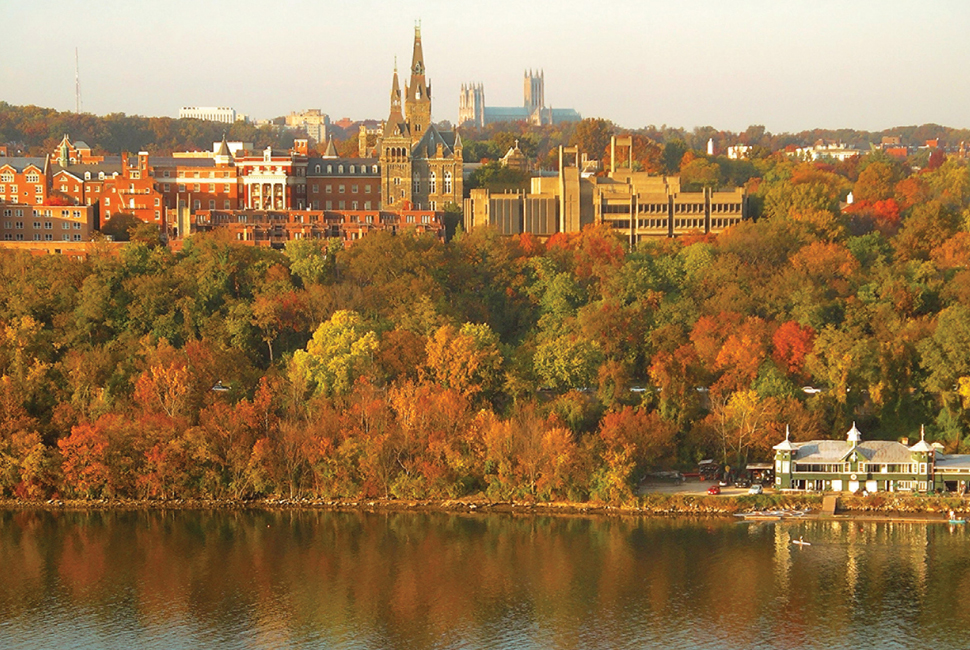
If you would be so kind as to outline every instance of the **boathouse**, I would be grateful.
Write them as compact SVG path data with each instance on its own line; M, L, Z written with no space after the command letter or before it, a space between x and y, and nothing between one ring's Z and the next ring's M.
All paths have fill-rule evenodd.
M785 440L774 447L775 455L775 487L781 489L846 492L868 491L907 492L932 492L944 490L965 493L970 479L970 455L943 455L940 445L927 444L923 430L920 441L910 447L900 442L876 440L864 441L854 423L844 440L816 440L804 442L792 442L787 428Z

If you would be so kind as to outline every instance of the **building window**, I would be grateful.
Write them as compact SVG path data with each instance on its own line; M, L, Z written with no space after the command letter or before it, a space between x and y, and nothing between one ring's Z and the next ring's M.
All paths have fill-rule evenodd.
M357 210L359 209L359 205L357 201L353 201L352 204L352 208L353 210Z
M412 180L412 194L416 194L420 193L420 179L416 177Z
M332 173L333 170L332 165L327 164L327 172L328 174Z
M338 206L339 209L342 210L346 209L346 206L345 201L339 201Z
M63 222L62 223L62 229L65 230L70 230L71 226L70 222L65 221Z
M359 193L358 192L358 185L355 184L351 186L351 192L355 194Z
M197 210L201 209L201 200L197 199L193 201L193 206L195 210Z
M154 200L154 204L156 207L160 206L160 198L156 197Z
M332 201L326 201L325 204L325 209L328 210L332 210Z
M216 207L216 202L214 199L210 199L209 202L209 208L210 210L214 210Z
M181 183L179 183L178 186L178 192L183 193L185 192L185 185Z
M194 191L196 192L200 192L201 190L201 185L199 184L194 184Z
M230 209L230 199L229 201L228 199L224 201L224 209Z
M364 209L367 210L368 210L372 209L372 203L369 201L365 201L364 204Z
M332 192L332 185L329 185L329 184L325 186L325 193L327 194L331 194Z
M80 234L74 234L73 237L73 241L78 241L78 242L82 240L82 238Z
M343 174L344 172L344 168L342 164L340 165L338 165L338 174Z
M429 184L429 194L433 194L437 193L436 174L433 170L430 175Z
M78 230L82 229L81 228L81 224L76 222L74 223L73 224L73 229Z
M312 186L312 192L315 194L319 192L319 186L315 184L313 185Z
M345 193L346 189L344 184L343 186L342 184L338 186L338 193L342 194Z
M452 175L450 171L444 171L444 194L451 194L453 190L452 189Z
M356 171L356 166L354 165L350 165L349 169L349 173L353 175Z
M369 184L365 184L364 187L364 193L371 193L372 186Z

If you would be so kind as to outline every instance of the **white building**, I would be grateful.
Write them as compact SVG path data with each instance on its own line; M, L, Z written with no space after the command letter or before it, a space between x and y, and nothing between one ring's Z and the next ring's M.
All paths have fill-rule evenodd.
M231 124L235 122L237 118L236 111L230 107L199 107L192 106L188 107L181 107L179 113L179 119L196 119L220 122Z

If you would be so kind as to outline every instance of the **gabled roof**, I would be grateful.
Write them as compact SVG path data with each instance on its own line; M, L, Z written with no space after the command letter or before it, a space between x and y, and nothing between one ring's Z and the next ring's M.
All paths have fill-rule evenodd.
M95 176L100 172L104 172L105 176L110 176L114 173L122 173L122 168L121 159L117 156L106 157L103 162L92 163L72 164L63 167L59 165L55 164L51 166L51 172L54 174L61 170L65 170L77 177L83 177L84 173L89 172Z
M16 173L23 173L27 168L33 166L42 172L46 169L47 157L5 157L0 160L0 168L7 166L12 167Z
M455 131L449 131L441 132L432 124L428 128L424 135L418 143L412 147L412 158L418 159L425 158L433 158L437 153L437 148L440 143L443 147L443 155L446 157L454 157Z

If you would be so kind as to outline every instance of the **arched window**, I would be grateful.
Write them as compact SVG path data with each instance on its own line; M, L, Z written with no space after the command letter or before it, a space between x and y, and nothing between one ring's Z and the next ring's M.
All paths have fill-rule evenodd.
M327 165L327 172L328 174L332 173L333 170L332 165Z
M353 175L356 171L356 166L354 165L350 165L349 169L349 173Z
M342 164L340 165L338 165L338 172L339 174L343 174L344 172L344 168Z
M452 187L452 173L449 171L444 171L444 194L451 194L453 190Z
M429 194L433 194L437 193L436 178L436 174L433 170L430 175L429 182Z
M319 174L321 171L321 167L318 163L316 166L315 164L315 173Z
M90 180L91 178L91 173L90 171L86 171L84 174L84 180Z

